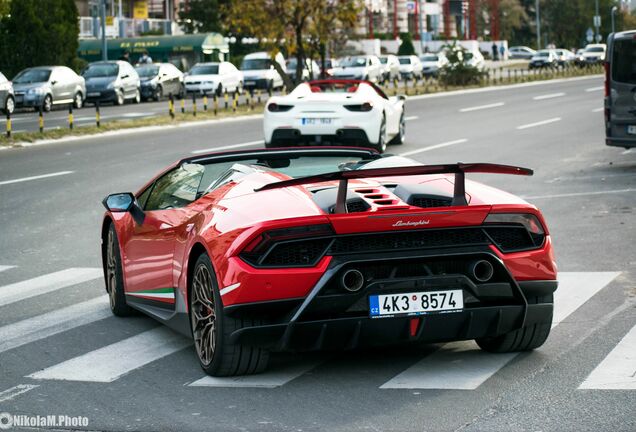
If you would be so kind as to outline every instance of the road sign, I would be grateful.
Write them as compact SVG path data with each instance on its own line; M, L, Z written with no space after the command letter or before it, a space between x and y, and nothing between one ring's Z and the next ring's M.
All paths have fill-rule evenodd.
M600 27L601 25L601 17L599 15L595 15L594 18L593 22L595 27Z
M596 36L596 42L599 43L602 41L602 35L598 34Z
M588 43L591 43L593 40L594 33L592 29L593 28L588 28L586 32L586 39Z

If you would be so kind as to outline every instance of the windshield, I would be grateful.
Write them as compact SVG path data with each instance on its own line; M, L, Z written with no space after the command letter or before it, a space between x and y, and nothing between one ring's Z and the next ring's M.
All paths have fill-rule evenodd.
M605 49L601 47L590 47L585 50L585 52L590 52L601 53L605 51Z
M139 76L143 78L147 78L156 76L159 72L159 66L153 65L149 65L147 66L140 66L136 68L137 71Z
M190 70L189 74L192 75L216 75L218 74L219 66L218 64L214 64L212 65L196 65Z
M409 58L399 58L399 63L402 64L411 64L411 59Z
M438 61L438 56L436 55L427 55L420 57L421 61L429 62L433 62Z
M51 71L47 69L29 69L19 73L13 80L14 83L19 84L26 84L44 82L48 82L51 72Z
M107 63L105 64L93 64L88 66L82 74L85 78L102 77L109 77L118 75L119 67L117 64L111 64Z
M289 68L295 68L297 64L297 60L295 59L289 59L288 61L287 59L286 66Z
M269 69L271 64L272 64L270 59L244 59L241 65L241 70L258 70Z
M366 58L362 57L351 57L344 59L340 64L340 66L345 67L362 67L366 65Z

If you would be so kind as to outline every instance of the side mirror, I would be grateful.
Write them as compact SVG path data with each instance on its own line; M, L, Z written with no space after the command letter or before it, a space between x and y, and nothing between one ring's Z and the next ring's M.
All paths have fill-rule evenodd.
M130 193L117 193L108 195L102 202L102 203L106 209L112 212L126 212L130 210L135 200L134 194Z
M129 76L130 75L127 74L123 75L119 78L124 79L125 79L129 77Z
M102 203L106 209L112 212L129 212L137 224L142 225L145 219L145 215L142 209L136 204L135 197L132 193L129 192L125 193L119 193L108 195L102 202Z
M56 79L55 81L54 79L52 82L51 80L51 85L56 85L57 83Z

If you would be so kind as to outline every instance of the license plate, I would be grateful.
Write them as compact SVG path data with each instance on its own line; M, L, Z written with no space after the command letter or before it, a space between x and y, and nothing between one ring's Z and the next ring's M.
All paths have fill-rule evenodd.
M629 134L636 135L636 125L628 125L627 128L627 133Z
M304 125L328 125L332 124L332 119L330 118L302 118L301 120L301 124Z
M90 92L86 95L89 97L98 97L100 96L100 92Z
M255 85L255 81L245 81L245 85L247 86L251 86Z
M370 317L406 315L421 315L429 312L450 311L463 309L463 294L462 290L449 290L445 291L423 292L417 292L382 295L373 295L369 297L370 311Z

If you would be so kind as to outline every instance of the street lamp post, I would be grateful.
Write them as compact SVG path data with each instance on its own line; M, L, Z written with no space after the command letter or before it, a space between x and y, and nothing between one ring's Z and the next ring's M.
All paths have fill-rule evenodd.
M540 50L541 48L541 34L540 13L540 0L536 0L535 9L536 7L536 17L537 37L537 49Z
M106 29L106 4L107 0L102 0L100 7L101 32L102 50L102 60L107 62L108 58L107 53Z
M618 10L618 8L617 6L613 6L611 9L611 23L612 33L615 33L615 15Z
M600 41L600 24L599 5L599 1L595 0L595 15L594 19L595 33L595 40L598 44Z

